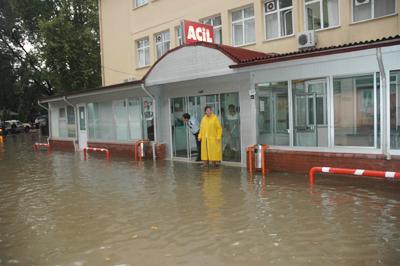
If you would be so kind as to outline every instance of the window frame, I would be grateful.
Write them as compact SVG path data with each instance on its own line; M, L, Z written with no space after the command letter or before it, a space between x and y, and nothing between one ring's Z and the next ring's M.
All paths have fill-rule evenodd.
M162 31L154 34L154 44L156 60L157 60L160 58L165 54L171 49L171 35L169 29L168 30ZM157 48L160 44L163 49L162 53L159 57L157 53ZM164 34L167 33L168 33L169 37L169 39L167 40L164 39ZM157 36L159 36L159 34L162 38L161 42L157 42ZM168 41L168 48L165 52L164 49L164 44L167 43Z
M254 31L256 31L255 26L256 26L255 21L255 10L253 5L249 5L236 9L230 11L231 27L231 42L232 46L236 47L240 47L255 44L256 42L256 33L255 33L253 42L246 43L245 40L245 29L244 24L245 26L245 21L253 20L254 22ZM234 29L233 25L238 23L240 22L243 28L243 43L238 45L235 44L235 38ZM246 8L250 8L250 6L253 10L253 16L248 18L244 18L244 11ZM233 21L233 13L237 12L241 10L242 16L243 17L239 20Z
M137 68L142 68L150 66L150 41L148 36L137 40L136 41L136 58L137 56L136 64ZM145 60L144 65L140 65L140 59L139 61L140 56L139 55L139 51L143 51L144 52ZM139 45L141 41L144 41L147 40L147 46L144 46L142 47ZM146 49L148 49L149 58L148 59L148 64L146 64Z
M173 29L175 29L176 45L177 46L179 46L184 45L183 32L183 28L181 24L177 26Z
M214 42L212 43L219 44L223 44L222 29L222 18L221 14L217 14L212 16L211 16L200 20L201 23L213 26L214 36ZM220 32L221 40L220 38L220 43L215 42L215 31L217 30L221 31ZM221 24L216 26L214 24L214 19L218 17L220 17ZM211 23L206 23L207 20L210 20Z
M356 24L366 22L373 20L380 19L384 18L398 15L398 10L397 12L398 6L398 1L395 1L395 3L394 12L383 16L378 17L374 17L374 14L375 0L370 0L371 2L371 18L357 21L354 20L354 0L351 0L351 9L350 7L351 13L351 24Z
M307 2L304 0L303 10L304 18L304 28L307 32L309 30L308 27L307 14L306 10L306 6L312 4L316 3L320 3L320 11L321 19L322 23L324 21L323 6L322 4L324 0L313 0L309 2ZM342 1L338 0L338 24L336 25L331 26L327 27L323 27L323 23L321 24L321 28L317 29L314 29L314 31L319 31L337 28L340 27L341 27L341 11L340 13L341 7L341 2ZM352 0L351 0L352 2L354 1Z
M265 3L270 1L272 0L264 0L263 3L263 9L264 31L264 41L269 41L277 39L285 38L290 37L295 35L295 22L293 10L293 2L292 0L292 5L289 7L283 8L281 9L279 5L279 0L275 0L278 6L276 10L272 12L267 13L265 9ZM280 21L281 14L279 14L283 11L288 11L286 10L291 10L292 12L292 29L294 31L290 34L286 35L281 35L281 19ZM267 15L275 14L276 12L278 15L277 20L278 18L278 28L279 36L271 38L267 38L267 18L266 20Z
M137 4L139 0L133 0L133 9L139 8L149 4L149 0L141 0L142 1L144 2L140 5Z

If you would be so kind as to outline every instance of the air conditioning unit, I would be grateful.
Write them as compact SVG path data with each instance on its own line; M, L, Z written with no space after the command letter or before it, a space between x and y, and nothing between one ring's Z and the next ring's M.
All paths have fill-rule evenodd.
M315 36L315 31L307 31L297 34L298 49L310 48L315 47L317 43L316 34Z
M273 1L269 1L265 3L265 8L266 12L271 12L276 10L276 2L275 0Z
M370 2L370 0L355 0L355 6L361 6L359 5L369 4Z
M123 80L124 83L131 82L137 80L133 77L129 77L129 78Z

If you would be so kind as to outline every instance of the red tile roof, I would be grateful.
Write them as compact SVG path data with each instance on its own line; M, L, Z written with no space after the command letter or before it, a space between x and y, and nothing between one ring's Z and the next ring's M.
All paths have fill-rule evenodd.
M247 49L225 45L220 45L212 43L199 42L193 44L187 45L184 46L203 46L216 49L219 50L234 61L234 62L238 63L242 63L252 61L256 61L264 58L268 58L278 54L272 53L265 53Z
M263 58L259 58L243 61L235 65L229 66L232 68L237 68L255 65L275 63L276 62L293 60L326 55L342 53L375 48L388 46L399 45L400 43L400 35L395 35L397 36L392 36L374 40L362 41L345 44L319 48L314 48L286 53L280 54L269 54Z

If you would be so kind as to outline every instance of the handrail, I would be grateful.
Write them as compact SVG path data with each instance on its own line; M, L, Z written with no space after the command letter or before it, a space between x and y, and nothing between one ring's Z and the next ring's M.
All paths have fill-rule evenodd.
M400 172L380 171L371 170L357 169L340 168L322 167L312 167L309 172L309 180L310 184L314 184L315 180L315 174L318 173L328 173L333 174L348 175L363 176L380 178L387 179L400 180Z
M34 151L38 151L39 149L39 147L46 147L48 152L51 152L51 147L49 143L34 143L33 145L33 149Z
M105 152L106 156L106 160L109 161L110 159L110 153L108 149L104 148L97 148L89 147L85 147L84 149L83 147L84 156L84 160L88 159L87 158L87 151L88 151Z
M151 141L147 140L140 140L134 143L134 160L137 161L139 157L139 161L141 161L142 157L144 157L144 154L141 154L141 156L138 156L138 154L139 148L138 150L139 145L144 144L142 145L147 144ZM144 150L144 147L143 148Z

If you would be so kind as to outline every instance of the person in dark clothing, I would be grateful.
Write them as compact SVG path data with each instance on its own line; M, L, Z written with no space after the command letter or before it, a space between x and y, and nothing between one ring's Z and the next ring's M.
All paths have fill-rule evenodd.
M191 117L188 113L184 113L182 117L183 121L189 126L191 132L195 138L196 139L196 143L198 154L196 161L201 161L201 141L198 140L198 136L199 132L200 129L198 120L194 117Z

